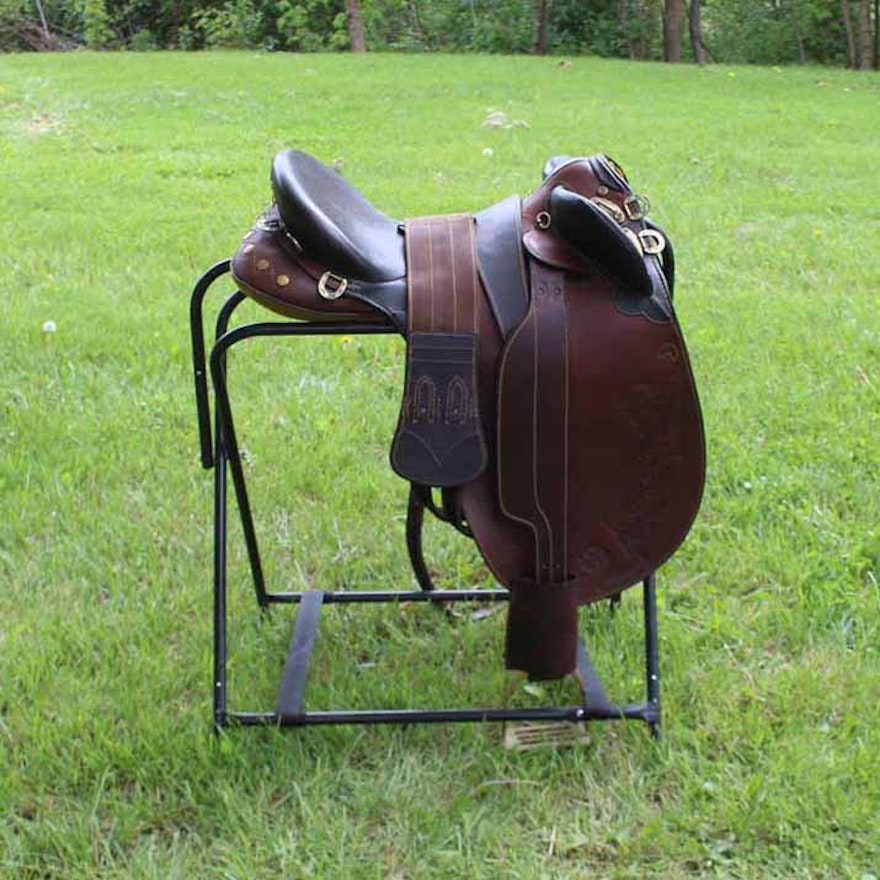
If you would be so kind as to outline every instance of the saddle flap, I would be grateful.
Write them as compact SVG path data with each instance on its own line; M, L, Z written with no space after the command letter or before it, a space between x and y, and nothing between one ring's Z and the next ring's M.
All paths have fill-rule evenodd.
M433 333L415 332L409 339L406 387L399 423L391 449L391 465L398 475L420 485L443 487L458 486L475 479L485 470L488 462L487 451L480 424L477 391L477 336L472 333Z

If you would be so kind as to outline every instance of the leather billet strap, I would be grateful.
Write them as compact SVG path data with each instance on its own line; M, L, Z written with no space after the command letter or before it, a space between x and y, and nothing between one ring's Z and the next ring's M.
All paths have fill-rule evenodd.
M567 549L569 502L568 494L569 348L565 274L533 260L531 269L532 305L526 318L510 339L503 353L499 377L497 434L498 484L500 506L505 515L529 528L535 540L535 584L558 584L569 578Z
M505 515L529 528L534 540L534 579L521 579L512 584L506 640L506 667L528 671L530 678L554 678L570 673L576 664L577 604L568 556L569 522L569 331L565 274L535 260L531 265L531 309L504 349L500 368L497 434L498 482L499 503Z
M477 379L479 310L482 293L478 276L474 219L472 215L450 215L415 219L405 225L408 295L407 358L405 391L400 416L391 451L391 464L396 473L412 482L425 486L454 487L478 478L488 464L488 454L480 422Z
M508 611L505 644L505 664L507 668L526 672L531 680L548 680L560 678L574 671L577 664L577 596L573 581L537 588L532 583L515 581L510 584L511 594Z

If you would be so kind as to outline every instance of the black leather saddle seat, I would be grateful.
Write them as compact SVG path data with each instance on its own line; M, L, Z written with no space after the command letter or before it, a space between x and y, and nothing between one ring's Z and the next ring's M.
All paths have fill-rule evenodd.
M271 177L273 192L279 214L288 232L302 247L304 254L340 276L371 282L387 282L406 275L404 238L400 223L378 210L354 187L334 170L305 153L295 150L286 150L274 158Z

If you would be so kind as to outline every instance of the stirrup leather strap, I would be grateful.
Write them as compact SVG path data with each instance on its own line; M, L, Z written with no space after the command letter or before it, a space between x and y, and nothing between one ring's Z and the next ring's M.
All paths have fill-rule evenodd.
M482 293L478 276L474 219L472 215L454 215L414 219L405 225L408 297L407 359L405 393L391 452L391 465L401 477L425 486L454 487L476 479L488 465L488 455L480 421L477 379L479 306Z

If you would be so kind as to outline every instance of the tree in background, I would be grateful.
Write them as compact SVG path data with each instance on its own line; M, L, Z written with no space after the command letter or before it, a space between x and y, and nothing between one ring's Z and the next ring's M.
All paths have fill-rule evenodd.
M859 68L863 70L869 70L871 67L872 45L873 41L872 37L870 0L859 0L859 10L858 14L859 30Z
M663 11L664 50L664 61L671 63L677 63L681 61L682 50L684 11L684 0L665 0Z
M850 4L849 0L841 0L841 8L845 31L847 52L847 66L854 69L857 65L856 46L851 14Z
M581 54L678 62L689 42L696 62L754 63L761 64L812 63L843 65L864 69L877 65L879 0L504 0L0 0L0 50L89 47L138 49L238 47L290 51L364 51L367 47L387 51L472 51L490 53Z
M546 55L548 50L547 37L548 12L550 0L535 0L534 6L535 14L535 32L534 53L540 55Z
M351 51L356 52L365 52L367 48L365 34L364 25L361 7L359 0L345 0L345 7L347 19L347 26L350 42Z
M709 55L703 38L702 27L702 17L701 0L690 0L688 12L689 26L689 33L695 62L700 65L706 64L709 60Z
M874 70L880 70L880 0L874 0Z

